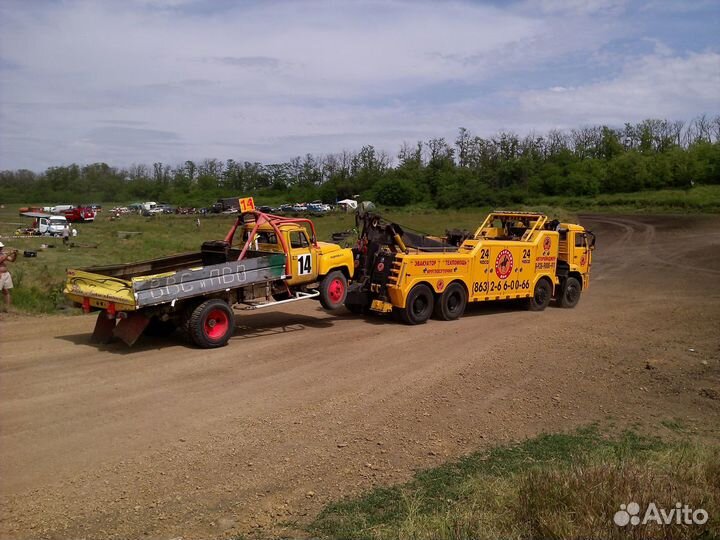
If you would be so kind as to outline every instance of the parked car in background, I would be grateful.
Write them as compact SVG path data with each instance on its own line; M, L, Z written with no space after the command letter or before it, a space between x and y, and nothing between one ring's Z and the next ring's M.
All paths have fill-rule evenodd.
M156 209L161 211L161 213L166 214L171 214L175 213L175 207L174 207L168 203L158 202L156 206Z
M68 220L63 216L53 215L48 217L41 217L37 219L38 230L41 235L52 236L61 236L64 228L68 224Z
M315 213L326 213L332 210L330 206L321 202L314 202L307 205L307 211Z
M239 197L230 197L226 198L219 198L211 207L211 212L216 213L237 213L239 206Z

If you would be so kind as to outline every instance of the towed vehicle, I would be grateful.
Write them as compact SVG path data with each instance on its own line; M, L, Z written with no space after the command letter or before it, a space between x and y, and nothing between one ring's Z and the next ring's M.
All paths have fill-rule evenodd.
M104 342L116 337L131 345L144 333L154 334L171 333L179 329L199 348L212 348L225 346L235 330L234 307L244 311L308 299L317 299L325 309L334 310L343 306L354 262L352 250L318 240L314 225L310 219L284 217L251 210L239 215L224 239L204 242L199 251L129 263L67 270L64 292L67 298L86 312L99 311L92 339ZM244 207L255 208L249 197Z

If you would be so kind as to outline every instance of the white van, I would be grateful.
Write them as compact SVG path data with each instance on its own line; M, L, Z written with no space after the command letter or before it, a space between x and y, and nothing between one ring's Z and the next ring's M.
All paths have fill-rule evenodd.
M49 217L43 217L38 219L38 229L41 235L52 236L61 236L64 228L68 223L67 219L63 216L51 216Z

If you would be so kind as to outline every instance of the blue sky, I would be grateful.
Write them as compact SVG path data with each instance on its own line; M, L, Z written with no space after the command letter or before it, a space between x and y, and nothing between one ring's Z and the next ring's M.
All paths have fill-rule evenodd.
M509 2L337 1L275 1L129 0L121 2L33 1L0 0L0 169L28 168L39 171L50 165L103 161L118 166L159 161L172 164L188 159L213 158L273 162L304 154L354 150L370 143L394 156L402 143L440 136L453 140L460 125L483 137L505 129L521 133L602 123L613 126L652 117L686 121L700 113L720 114L720 1L702 1L549 0Z

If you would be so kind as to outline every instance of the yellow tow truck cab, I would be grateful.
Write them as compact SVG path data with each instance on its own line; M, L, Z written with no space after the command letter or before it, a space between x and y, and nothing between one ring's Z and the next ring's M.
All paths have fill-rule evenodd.
M385 259L392 265L385 285L375 287L378 294L369 308L382 312L397 311L405 322L412 324L422 323L433 313L440 319L451 320L461 316L468 302L496 300L527 299L529 308L538 311L543 309L555 298L562 307L574 307L579 300L581 292L588 289L594 236L580 225L548 221L547 216L538 213L497 211L489 214L480 227L456 249L439 252L404 248Z

